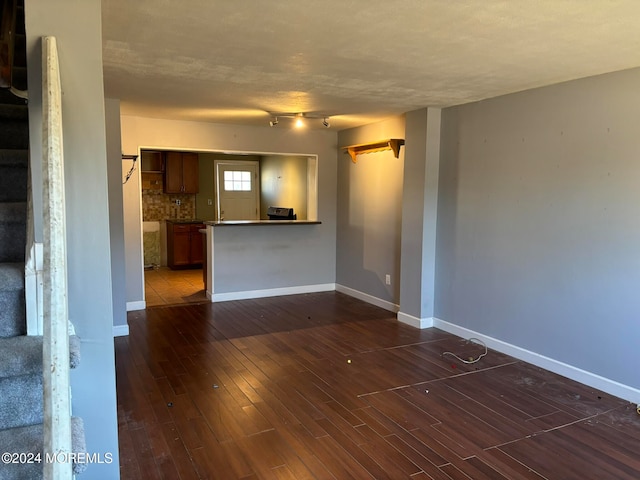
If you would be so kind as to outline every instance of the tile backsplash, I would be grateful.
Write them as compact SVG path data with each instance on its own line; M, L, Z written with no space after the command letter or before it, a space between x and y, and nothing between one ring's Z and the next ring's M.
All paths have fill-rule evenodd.
M161 191L155 190L142 190L142 207L143 221L160 221L168 219L196 219L195 194L165 194ZM176 200L180 200L180 205L176 205Z

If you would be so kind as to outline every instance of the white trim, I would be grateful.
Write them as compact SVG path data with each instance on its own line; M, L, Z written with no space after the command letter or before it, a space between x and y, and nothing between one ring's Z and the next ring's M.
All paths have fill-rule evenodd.
M126 325L114 325L113 328L113 337L128 336L129 334L129 328L128 324L124 324Z
M131 311L144 310L146 307L146 301L134 301L132 302L127 302L126 304L126 308L127 312Z
M44 330L43 317L43 244L38 242L33 242L30 247L28 256L25 267L25 297L27 328L27 335L43 335Z
M327 284L323 284L299 286L257 290L222 293L213 293L211 300L213 302L219 302L235 300L251 299L278 296L320 292L333 291L336 289L336 285L332 283ZM210 296L209 292L207 292L207 296Z
M419 318L403 312L397 312L397 320L402 323L406 324L415 328L423 329L433 327L434 325L434 317Z
M399 306L391 302L383 300L379 298L357 290L336 283L335 290L337 291L353 297L365 302L379 307L391 312L396 313L399 311Z
M434 327L463 338L475 337L483 341L488 347L503 353L589 386L634 403L640 403L640 390L620 383L562 362L505 342L434 317Z

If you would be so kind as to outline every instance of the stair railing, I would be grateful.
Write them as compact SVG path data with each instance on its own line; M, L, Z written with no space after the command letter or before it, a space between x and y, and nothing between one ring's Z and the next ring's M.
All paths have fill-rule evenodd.
M43 66L43 212L43 268L43 311L44 333L43 359L44 401L44 453L59 458L69 458L71 451L71 421L68 318L66 252L66 234L61 103L60 77L56 41L55 37L42 37ZM72 463L64 462L43 462L45 479L72 479Z

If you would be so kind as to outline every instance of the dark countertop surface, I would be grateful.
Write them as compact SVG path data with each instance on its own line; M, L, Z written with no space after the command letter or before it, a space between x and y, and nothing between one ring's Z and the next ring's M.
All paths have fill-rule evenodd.
M199 219L167 219L166 222L178 224L197 224L204 223L204 221Z
M321 221L298 220L240 220L236 221L205 221L205 225L210 225L214 227L225 226L244 226L267 225L314 225L321 224Z

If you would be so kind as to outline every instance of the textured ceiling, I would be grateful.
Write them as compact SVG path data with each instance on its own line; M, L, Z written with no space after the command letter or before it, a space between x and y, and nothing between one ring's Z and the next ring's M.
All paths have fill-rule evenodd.
M390 116L426 106L450 106L567 80L640 66L640 0L397 0L393 1L371 0L233 0L103 0L103 60L106 97L121 99L122 114L225 123L268 125L269 112L310 112L317 116L331 115L332 128L341 129L377 121Z

